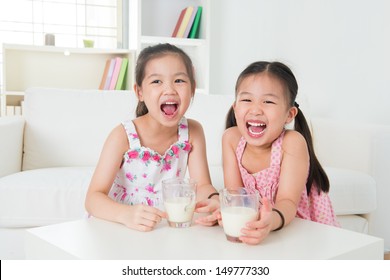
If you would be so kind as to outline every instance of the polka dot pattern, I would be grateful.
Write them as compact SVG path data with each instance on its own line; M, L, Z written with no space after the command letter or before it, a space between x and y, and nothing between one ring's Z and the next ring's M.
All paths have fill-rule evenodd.
M242 166L241 159L246 146L246 140L242 137L238 144L236 151L236 155L241 175L245 188L251 191L258 190L261 196L267 197L271 202L274 205L279 183L282 154L282 144L284 132L274 141L272 145L270 166L269 167L254 174L251 174ZM305 219L325 224L336 226L340 226L336 219L330 199L327 193L322 192L318 193L315 185L313 185L310 194L307 196L306 186L302 193L296 216Z

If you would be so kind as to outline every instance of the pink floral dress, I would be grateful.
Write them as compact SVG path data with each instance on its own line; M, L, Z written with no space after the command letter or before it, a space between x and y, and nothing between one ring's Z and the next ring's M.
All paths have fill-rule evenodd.
M122 123L127 133L130 146L130 148L124 155L123 163L117 174L109 193L109 197L118 202L129 205L144 204L156 207L163 210L162 191L162 180L177 177L183 179L187 168L188 155L191 150L191 146L188 141L188 126L187 119L183 117L179 123L178 128L178 141L171 145L169 149L162 155L147 147L142 146L132 120L128 120Z
M282 143L285 132L285 131L274 141L272 145L270 166L269 167L254 174L250 174L241 164L242 156L246 146L246 142L244 138L241 138L236 150L236 154L244 187L252 191L257 189L262 197L267 197L271 202L274 205L279 185L280 171L280 167L282 156ZM336 226L340 226L336 219L330 199L327 193L322 192L318 193L317 189L313 184L309 197L307 194L306 185L303 192L302 192L296 215L297 217L321 223Z

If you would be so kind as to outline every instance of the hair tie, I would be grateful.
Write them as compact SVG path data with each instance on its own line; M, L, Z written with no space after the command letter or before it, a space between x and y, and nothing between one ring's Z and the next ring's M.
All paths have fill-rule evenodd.
M294 106L298 108L299 108L299 104L296 102L294 102Z

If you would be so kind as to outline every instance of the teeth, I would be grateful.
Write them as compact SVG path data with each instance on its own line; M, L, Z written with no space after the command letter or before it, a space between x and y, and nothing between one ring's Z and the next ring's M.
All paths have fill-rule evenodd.
M247 123L251 126L265 126L265 124L263 123L257 123L249 122Z
M165 102L166 105L175 105L177 103L175 102Z
M264 133L264 131L259 132L255 132L251 130L249 131L254 135L260 135Z

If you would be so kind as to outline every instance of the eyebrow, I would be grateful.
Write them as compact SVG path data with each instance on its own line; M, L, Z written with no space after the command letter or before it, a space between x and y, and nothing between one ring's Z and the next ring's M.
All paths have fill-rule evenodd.
M150 75L145 77L146 78L152 78L164 76L164 74L153 73L151 74ZM183 75L187 77L189 77L189 75L185 72L178 72L173 75L174 77L179 76L183 76Z
M277 95L273 93L267 93L261 96L264 97L273 97L279 99L281 98ZM245 92L240 92L236 95L239 96L243 96L248 95L252 96L256 94L249 92L247 92L243 91Z

